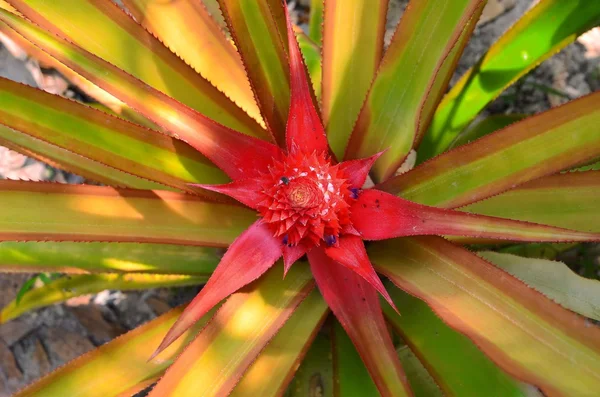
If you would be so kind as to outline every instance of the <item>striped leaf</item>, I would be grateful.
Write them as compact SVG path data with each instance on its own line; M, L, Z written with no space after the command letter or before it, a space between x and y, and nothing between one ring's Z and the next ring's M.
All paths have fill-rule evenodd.
M203 275L212 273L222 256L222 249L191 246L143 243L69 242L5 241L0 243L0 272L23 272L27 273L56 272L73 274L82 273L145 273Z
M322 107L323 119L332 151L338 158L342 158L351 132L381 59L383 50L383 40L388 0L329 0L324 2L323 41L323 54Z
M422 237L418 238L405 238L374 244L371 251L371 257L379 271L390 278L398 287L423 300L450 326L468 337L501 368L514 376L539 388L547 395L586 395L600 387L600 330L588 321L564 309L528 287L520 281L468 251L438 237Z
M422 162L444 151L454 139L482 109L506 88L539 64L575 40L579 35L600 23L600 3L595 1L581 0L541 0L504 34L470 70L466 72L445 97L437 109L430 128L419 148L417 161Z
M425 131L436 107L454 70L455 66L485 4L483 0L421 0L412 3L403 15L390 46L387 50L353 131L345 156L352 159L368 157L382 151L387 150L376 163L372 173L375 181L382 181L393 175L411 149Z
M278 0L218 0L228 26L247 71L253 90L264 120L270 132L282 146L285 141L285 129L290 102L289 68L287 58L287 37L285 25L285 16L282 2Z
M511 125L501 130L486 136L468 145L461 146L388 181L380 185L381 189L400 195L409 200L429 205L448 207L457 207L472 203L505 191L530 180L540 177L590 161L600 156L600 136L596 127L600 121L600 93L595 93Z
M68 277L62 277L26 292L17 300L13 300L0 311L0 323L4 323L29 311L65 301L74 297L90 294L96 294L107 289L124 291L193 285L198 285L206 282L211 273L200 276L180 275L132 274L105 274L75 275Z
M198 197L161 191L121 190L107 187L12 181L0 181L0 241L100 241L123 242L153 242L226 247L255 220L255 214L247 209L232 205L207 202Z
M41 0L10 0L11 4L30 20L49 32L65 39L96 55L160 91L226 126L251 135L266 137L260 125L172 52L112 2L89 0L80 1L77 7L64 7L60 2L48 2Z
M128 9L142 25L159 38L170 50L174 52L255 119L260 121L261 117L240 58L232 43L227 39L222 30L201 1L185 1L165 2L161 0L125 0L124 2Z
M179 308L173 310L150 322L78 358L42 379L19 392L15 397L62 397L67 396L90 397L131 395L126 393L140 391L140 386L149 385L167 369L181 353L185 347L206 324L214 313L216 309L205 316L191 329L174 344L153 361L148 361L148 357L183 309Z
M307 265L297 263L281 281L282 266L275 266L255 283L233 295L226 301L209 324L186 349L151 392L150 397L214 395L228 395L267 344L280 329L294 311L300 309L300 303L314 289L314 283ZM308 310L313 309L308 305Z
M222 183L227 181L227 177L194 149L185 143L69 100L28 86L0 78L0 123L22 133L28 137L13 140L12 144L18 146L20 142L28 145L25 149L49 158L53 163L62 164L62 155L67 153L64 168L71 169L70 165L90 171L103 182L112 180L133 182L133 187L156 188L158 184L150 184L149 180L181 190L193 191L188 183ZM3 139L9 140L15 133L8 132L1 135ZM76 159L82 157L84 161L79 165ZM107 169L106 175L101 174Z

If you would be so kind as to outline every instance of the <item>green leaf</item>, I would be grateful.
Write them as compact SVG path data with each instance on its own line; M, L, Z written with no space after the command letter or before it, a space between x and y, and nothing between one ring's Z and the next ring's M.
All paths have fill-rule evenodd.
M296 263L282 280L282 265L275 266L256 282L247 288L231 296L223 305L213 319L168 370L165 375L150 393L150 397L214 395L228 395L267 344L299 306L302 301L314 288L314 282L307 264ZM312 309L309 304L308 310Z
M230 395L239 397L254 396L266 397L271 396L280 396L287 386L319 330L329 311L328 307L318 291L314 289L298 306L290 318L268 344L243 376Z
M438 237L420 237L389 240L384 243L373 243L369 252L377 270L391 279L398 287L423 300L450 326L468 337L501 368L519 379L538 387L547 395L589 395L589 391L600 389L600 329L581 317L564 309L510 275L466 250Z
M404 346L398 349L397 349L400 360L405 371L412 391L415 397L442 397L443 393L433 379L427 370L419 360L419 358L412 352L408 346Z
M186 346L214 315L216 308L206 315L170 347L152 361L147 360L183 309L178 308L76 359L35 383L20 391L15 397L62 397L66 396L89 397L96 397L117 396L133 390L139 390L139 385L149 385L167 369L182 352Z
M527 117L526 115L516 114L511 114L507 115L502 114L498 115L493 115L479 121L475 121L459 134L449 146L450 149L467 144L493 132L499 130L508 126Z
M329 332L322 331L319 332L309 348L284 396L287 397L299 397L312 396L333 397L334 393L332 351L332 346Z
M201 276L175 275L131 274L109 274L75 275L68 277L63 277L52 281L46 277L45 285L38 288L30 288L2 309L0 313L0 323L4 323L29 311L65 301L74 297L90 294L95 294L107 289L128 290L134 290L154 288L204 284L210 275L210 273ZM43 280L42 273L38 277Z
M0 78L0 123L30 137L20 138L13 132L0 130L2 139L10 140L13 145L25 144L27 149L50 158L53 163L63 164L62 154L67 153L65 160L67 170L72 163L77 168L82 168L100 176L102 182L116 179L134 183L134 187L155 188L160 185L149 180L181 190L192 191L188 183L222 183L228 180L224 173L217 169L194 149L183 142L61 97L5 79ZM85 160L79 165L76 159L81 157ZM104 169L109 170L104 177L101 173Z
M213 18L201 1L187 1L165 2L161 0L125 0L124 3L128 9L142 25L159 38L168 48L179 56L205 78L222 91L234 102L257 120L261 120L260 112L257 106L239 55L232 44L226 37L221 28Z
M316 43L320 46L322 40L323 16L323 12L324 0L311 0L310 5L309 31L309 37Z
M231 128L250 135L266 137L264 131L260 125L193 69L187 65L115 4L111 2L100 2L92 0L81 0L76 7L65 8L60 2L47 2L43 0L11 0L11 4L31 21L49 32L67 40L114 65L149 85L207 116Z
M321 48L314 42L299 28L295 27L296 38L297 38L312 84L317 99L319 99L321 95L321 81L322 77L321 56Z
M474 213L539 223L582 231L591 232L600 232L600 171L586 171L565 173L537 179L501 194L482 201L477 202L461 208L461 210Z
M32 272L49 271L65 273L81 273L92 272L182 274L199 275L210 274L219 262L222 254L222 249L202 247L143 243L69 242L4 241L0 243L0 272Z
M0 180L0 241L92 241L129 242L153 242L226 247L255 220L255 214L250 210L234 205L207 202L196 196L160 191L121 190L108 187L27 182Z
M600 2L585 0L541 0L505 33L488 51L475 66L465 73L460 80L444 98L436 111L431 126L418 151L417 161L422 162L444 151L454 139L483 108L500 94L503 90L529 71L576 39L579 35L600 23Z
M333 327L333 365L334 371L333 376L335 388L334 395L339 396L353 395L360 396L375 396L379 394L378 390L373 381L366 367L348 335L339 323L336 320Z
M383 304L384 313L392 326L426 367L445 395L468 396L485 395L491 397L525 396L519 383L504 372L488 358L465 336L451 329L438 317L431 310L423 301L415 298L395 287L391 283L387 283L386 287L401 314L400 316L387 304Z
M468 145L462 146L441 155L425 163L406 173L393 178L380 185L380 189L400 195L409 200L429 205L447 207L460 207L500 193L528 181L590 161L600 156L600 136L596 127L600 121L600 93L594 93L543 113L513 124L506 128L486 136Z
M375 181L382 181L393 175L427 128L428 124L454 70L455 66L484 6L485 0L419 0L411 4L403 15L390 46L386 52L354 129L344 157L353 159L368 157L382 151L387 150L377 161L372 172Z
M600 281L588 279L578 275L561 262L543 259L523 258L518 256L488 251L489 252L479 252L478 255L516 277L532 288L540 292L553 301L568 309L585 316L600 321Z
M285 143L285 129L290 102L289 68L287 58L287 37L284 12L282 2L278 0L218 0L222 11L237 48L240 54L264 120L270 132L281 145Z
M322 91L322 107L323 119L331 149L338 158L343 158L345 148L376 71L381 61L388 0L347 0L343 1L324 1L323 50L322 62L323 68Z

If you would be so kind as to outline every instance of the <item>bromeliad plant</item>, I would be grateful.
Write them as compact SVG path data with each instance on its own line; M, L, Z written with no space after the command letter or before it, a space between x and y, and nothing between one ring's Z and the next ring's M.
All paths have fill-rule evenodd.
M525 242L579 242L600 240L599 175L595 170L559 173L600 158L600 93L595 93L462 145L464 127L505 87L600 20L600 2L540 0L442 99L442 95L486 1L476 0L423 0L410 3L386 52L382 51L387 0L313 1L310 37L295 29L281 0L233 0L176 2L125 0L130 16L109 1L84 0L71 7L40 0L8 0L0 14L4 33L75 81L83 90L109 107L101 111L3 79L0 83L0 141L8 146L108 186L77 186L5 181L0 184L1 263L5 269L93 273L58 279L26 293L2 312L3 322L26 310L107 287L133 289L207 282L199 294L185 309L177 309L79 359L21 392L25 395L130 395L158 381L150 395L276 395L283 394L304 358L287 394L386 395L526 395L540 390L549 395L592 395L600 388L600 331L573 311L598 320L598 282L567 275L541 282L526 269L535 268L541 275L564 271L558 263L494 252L473 253L460 245ZM547 295L549 299L509 274L513 273ZM330 308L334 317L319 334ZM388 324L403 342L394 344ZM369 173L376 186L366 189Z

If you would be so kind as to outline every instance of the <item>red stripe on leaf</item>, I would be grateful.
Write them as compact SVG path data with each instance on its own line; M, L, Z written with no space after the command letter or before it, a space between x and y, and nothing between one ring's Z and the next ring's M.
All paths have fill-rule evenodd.
M197 321L217 304L230 295L258 278L274 264L282 255L282 243L273 237L271 232L261 221L257 221L234 241L225 254L215 271L201 291L186 308L178 320L169 331L152 357L154 357L165 349Z
M572 241L600 241L600 234L581 232L533 223L480 215L422 205L401 198L382 191L372 189L363 191L353 205L351 211L352 224L366 240L382 240L396 237L420 235L448 235L510 240L515 241L538 241L549 242Z
M311 270L321 293L338 320L352 340L381 394L385 396L411 395L405 375L398 360L394 347L381 311L377 291L359 275L329 258L321 247L317 247L308 253Z
M293 153L296 151L301 151L308 155L314 152L320 153L327 152L329 149L324 128L313 101L304 63L290 19L287 9L285 6L289 46L291 98L289 113L286 132L286 140L288 152Z
M396 311L398 311L376 272L368 257L363 241L360 237L352 236L345 236L340 238L339 242L339 246L332 246L325 249L327 256L354 272L358 275L363 278L377 290Z

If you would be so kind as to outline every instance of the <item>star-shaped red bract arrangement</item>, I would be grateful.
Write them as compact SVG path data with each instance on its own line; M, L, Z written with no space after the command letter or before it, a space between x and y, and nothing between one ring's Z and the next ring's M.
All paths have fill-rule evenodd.
M358 325L361 320L357 308L370 312L368 318L380 328L385 329L378 298L378 292L395 308L367 255L363 240L378 240L411 235L451 235L528 240L527 232L519 234L519 228L540 232L536 236L536 241L544 241L543 234L547 233L549 241L556 241L553 233L564 233L564 229L484 216L421 205L375 189L362 190L370 169L380 154L364 159L338 162L331 153L308 79L305 66L289 18L286 13L289 44L291 102L287 124L285 149L218 125L223 138L219 143L220 151L205 154L233 180L227 185L196 185L202 188L227 195L256 211L260 218L231 244L211 278L173 326L153 356L161 352L218 303L258 278L283 256L285 274L296 261L306 254L315 280L325 300L355 343L365 363L370 360L364 346L357 342L361 337ZM389 334L382 332L383 343L393 347Z

